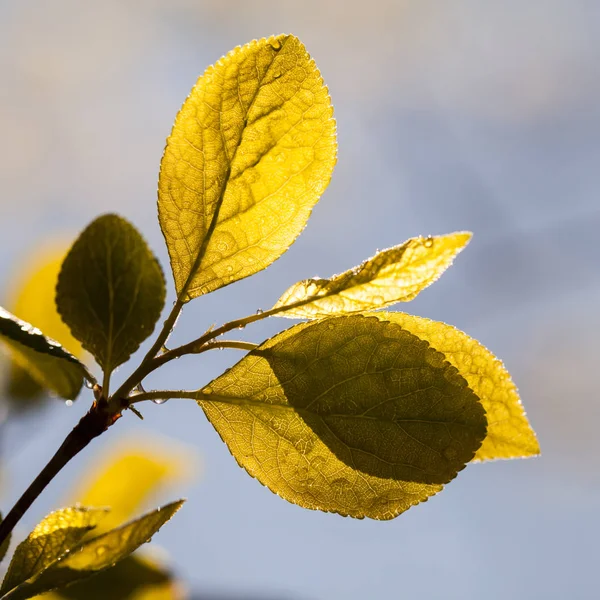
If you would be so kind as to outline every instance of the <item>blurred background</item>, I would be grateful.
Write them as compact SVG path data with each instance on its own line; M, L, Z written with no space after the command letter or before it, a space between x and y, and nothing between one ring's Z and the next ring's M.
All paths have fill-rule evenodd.
M333 99L339 131L339 160L332 181L302 236L287 254L265 272L186 305L173 342L191 340L211 325L270 307L290 283L314 275L329 276L411 236L472 230L475 239L442 279L401 310L454 324L485 344L504 361L515 380L542 447L542 458L470 466L441 494L390 522L359 521L303 510L276 497L239 469L194 402L174 400L162 406L142 406L144 423L129 414L72 462L33 506L18 530L21 537L44 515L64 502L64 490L77 484L94 460L131 436L151 433L183 444L201 458L201 477L174 487L162 501L186 494L190 501L155 540L168 551L173 568L195 598L290 600L389 598L583 599L597 597L600 484L600 401L595 375L598 359L600 288L600 169L600 2L580 0L369 0L238 1L188 0L107 0L83 3L75 0L0 0L0 303L27 256L49 238L71 239L100 212L117 211L139 227L170 274L168 258L156 217L156 187L159 159L176 112L203 69L236 45L273 33L290 32L300 37L320 67ZM5 421L2 427L0 505L7 510L87 408L86 390L72 408L55 399L38 411ZM233 350L179 360L151 379L151 387L199 387L241 357ZM243 338L259 342L291 323L275 320L246 329Z

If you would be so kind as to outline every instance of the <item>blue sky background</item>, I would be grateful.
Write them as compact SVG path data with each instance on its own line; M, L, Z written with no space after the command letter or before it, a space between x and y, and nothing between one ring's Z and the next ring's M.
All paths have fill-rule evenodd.
M330 89L338 119L339 159L332 182L302 236L287 254L265 272L187 305L174 339L183 342L211 325L271 306L283 290L302 277L331 275L411 236L471 229L475 239L441 280L401 310L451 323L477 338L503 359L515 379L544 451L540 459L469 466L441 495L389 522L358 521L307 511L280 500L239 469L195 403L182 401L147 407L143 424L130 414L72 463L27 514L20 533L57 505L90 462L116 443L146 432L185 443L200 457L203 472L196 483L175 489L170 496L187 495L189 503L156 540L169 551L180 575L194 591L231 597L312 600L382 598L588 599L597 597L600 484L600 397L597 386L600 290L600 169L600 3L582 0L453 0L289 1L107 0L103 2L0 0L0 296L31 246L52 236L73 236L100 212L117 211L140 227L168 273L168 259L155 213L157 166L175 114L202 70L234 46L273 33L292 32L301 38L317 62ZM83 413L87 399L68 409L57 400L37 416L6 424L3 431L1 506L10 505ZM151 381L155 387L199 387L240 356L228 351L179 360ZM242 336L257 342L290 324L287 320L249 327Z

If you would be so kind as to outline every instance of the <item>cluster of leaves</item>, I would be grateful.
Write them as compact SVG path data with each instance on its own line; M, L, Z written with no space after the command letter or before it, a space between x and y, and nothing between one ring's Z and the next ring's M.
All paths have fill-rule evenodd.
M16 549L0 590L8 598L25 598L57 588L62 590L44 598L76 600L92 600L96 598L116 598L176 600L182 597L182 591L170 572L154 555L128 555L141 544L149 540L152 535L181 505L181 501L151 512L124 525L144 505L174 480L180 480L182 468L176 452L169 449L160 452L150 450L148 441L130 442L126 446L118 448L98 464L89 466L87 471L93 475L68 494L68 498L77 498L81 503L54 512L43 519ZM107 569L116 559L120 561L116 568ZM91 508L108 506L112 508Z
M145 400L195 399L240 465L275 493L301 506L361 518L390 519L441 490L469 461L530 456L540 452L514 386L502 363L479 343L451 326L402 313L380 310L411 299L437 279L469 241L470 234L462 232L412 240L380 252L357 267L327 279L308 279L292 285L269 310L231 321L171 351L164 346L184 303L261 271L281 256L299 235L331 177L336 160L336 128L329 96L318 69L297 37L283 34L236 48L203 73L178 114L161 163L158 198L159 219L169 253L177 299L153 345L129 377L111 394L111 375L153 331L165 304L165 282L160 265L135 227L117 215L101 215L82 232L62 263L56 289L56 308L75 339L91 353L104 372L101 386L73 353L4 309L0 313L0 334L11 347L14 359L40 384L69 400L76 398L85 379L94 387L97 401L112 415ZM139 386L147 375L174 358L222 347L250 350L232 369L196 390L144 390ZM221 338L225 333L272 316L304 320L259 345ZM99 537L43 571L34 581L64 582L65 573L81 572L86 548L106 543ZM83 521L96 519L96 512L81 511ZM141 521L158 523L157 512ZM173 513L179 505L174 504L159 514ZM128 543L114 551L130 550ZM11 589L23 589L23 580Z

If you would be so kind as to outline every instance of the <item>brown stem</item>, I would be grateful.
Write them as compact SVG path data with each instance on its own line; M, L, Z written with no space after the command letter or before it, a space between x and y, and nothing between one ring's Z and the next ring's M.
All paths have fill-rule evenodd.
M122 413L112 414L107 411L105 403L94 402L90 409L68 435L56 453L16 503L0 524L0 545L5 540L28 509L45 488L67 463L84 448L96 437L100 435L120 417Z

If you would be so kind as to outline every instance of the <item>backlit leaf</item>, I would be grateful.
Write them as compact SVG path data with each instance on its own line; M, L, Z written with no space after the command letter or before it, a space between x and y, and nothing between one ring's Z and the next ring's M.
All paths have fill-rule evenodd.
M73 399L77 396L81 388L87 369L77 358L63 348L57 341L47 337L38 329L29 323L21 320L0 306L0 338L10 349L13 360L35 378L37 382L64 398Z
M182 302L207 293L262 270L282 255L303 229L312 209L328 184L336 159L336 133L328 91L314 62L296 36L278 35L236 48L207 70L196 84L177 117L161 163L158 206L160 223L168 248L177 291Z
M445 361L444 356L412 334L395 325L357 315L301 324L273 337L197 394L198 401L240 465L279 496L304 507L354 516L389 520L438 491L472 459L485 435L486 425L483 407L456 369Z
M318 318L334 314L349 313L379 309L395 303L409 301L416 297L420 291L432 284L451 264L454 258L466 245L472 236L469 232L459 232L441 236L412 238L400 245L382 251L356 267L329 279L313 278L296 283L285 292L273 308L293 306L288 310L277 315L293 318Z
M480 399L486 412L488 424L487 436L475 456L475 460L507 459L534 456L541 452L534 432L528 421L516 387L501 361L481 344L463 332L447 324L398 312L371 313L382 320L395 323L420 338L430 343L431 347L444 354L447 359L467 381L470 387Z
M42 571L61 557L81 540L86 533L95 527L98 522L106 515L106 509L89 509L81 507L70 507L53 512L40 522L30 534L16 549L1 587L0 594L6 593Z
M137 230L129 222L116 215L110 214L99 217L86 228L75 242L66 257L59 276L56 299L59 313L71 329L72 333L95 358L105 371L111 371L126 360L152 332L164 305L165 293L164 277L158 262Z
M58 276L66 251L61 244L54 244L38 248L29 260L19 268L19 278L13 282L7 306L11 312L43 331L45 335L57 341L77 358L81 358L83 351L78 341L73 338L57 311L55 301L56 287ZM43 387L21 367L13 361L8 378L8 391L10 398L21 402L14 403L19 407L27 407L30 402L43 393Z
M129 523L85 542L74 548L60 559L55 561L48 566L8 593L4 598L12 600L23 600L44 592L64 587L79 580L85 579L113 565L128 556L141 545L149 541L152 537L181 507L183 499L148 513Z

